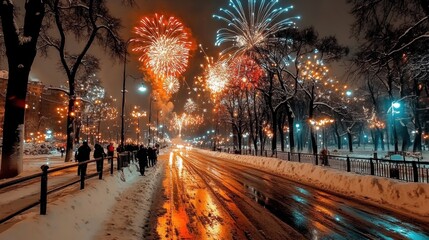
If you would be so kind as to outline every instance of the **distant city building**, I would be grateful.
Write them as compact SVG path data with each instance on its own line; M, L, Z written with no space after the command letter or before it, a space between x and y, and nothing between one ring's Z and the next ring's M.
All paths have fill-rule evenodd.
M36 79L29 79L27 90L25 121L25 139L28 140L39 135L43 135L48 127L55 132L62 132L62 130L65 125L64 116L58 113L59 109L64 108L67 101L67 96L63 92L56 90L52 90L47 87L40 81ZM8 78L8 72L4 70L0 70L0 133L2 136L5 108L5 102Z

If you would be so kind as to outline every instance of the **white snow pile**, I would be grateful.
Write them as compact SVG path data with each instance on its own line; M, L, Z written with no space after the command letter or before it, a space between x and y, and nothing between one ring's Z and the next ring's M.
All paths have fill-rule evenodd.
M44 142L46 143L25 143L24 146L24 154L27 155L32 155L51 154L57 152L57 148L54 143Z
M163 168L160 163L155 167L149 168L142 177L133 163L132 164L121 172L115 172L113 176L106 175L104 180L92 179L87 181L85 189L81 191L77 190L79 184L73 185L68 192L63 190L61 198L47 204L47 215L39 215L38 210L22 215L22 220L0 234L0 239L56 239L71 240L78 239L82 240L89 239L137 239L143 236L143 225L148 216L151 203L151 197Z
M416 214L421 217L429 217L429 184L423 183L407 183L392 179L372 176L355 174L306 163L291 162L277 159L257 156L246 156L200 150L210 154L215 157L237 161L241 163L254 165L261 168L283 175L290 179L308 184L323 189L362 200L371 202L378 205L382 205L385 208L395 209L408 215Z

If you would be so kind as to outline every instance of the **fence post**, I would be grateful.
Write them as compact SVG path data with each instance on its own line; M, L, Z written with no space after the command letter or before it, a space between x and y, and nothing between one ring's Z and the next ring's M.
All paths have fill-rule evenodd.
M375 153L373 155L374 159L378 159L377 152L373 152Z
M347 172L350 172L351 170L351 165L349 156L347 155L346 161L347 165Z
M413 174L414 178L414 182L419 182L419 178L418 173L417 165L415 161L413 161L412 164Z
M298 162L301 162L301 153L299 151L298 156Z
M318 155L316 152L315 159L315 165L318 165Z
M375 175L375 172L373 160L374 159L370 158L370 173L371 175Z
M45 164L41 166L42 171L41 182L40 202L40 215L46 215L47 207L47 187L48 175L47 170L48 172L49 166Z
M290 161L290 152L288 152L288 161Z

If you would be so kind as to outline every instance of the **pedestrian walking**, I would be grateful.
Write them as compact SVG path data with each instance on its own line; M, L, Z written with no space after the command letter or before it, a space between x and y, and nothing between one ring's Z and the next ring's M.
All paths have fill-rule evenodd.
M86 161L90 159L90 155L91 149L86 141L84 142L83 142L81 146L78 148L76 158L79 163ZM86 174L87 164L83 164L78 166L78 175L82 174L84 177Z
M323 167L324 166L329 166L328 159L328 154L329 154L328 150L324 148L320 153L322 162Z
M145 168L148 164L148 153L146 148L142 145L140 145L140 147L137 153L137 158L139 163L139 167L141 175L144 176Z
M114 152L115 149L113 143L110 143L107 147L107 154L109 164L111 160L112 161L113 160Z
M123 145L122 144L118 146L116 150L118 152L116 153L121 153L125 151L125 149Z
M150 147L148 149L148 158L149 166L154 166L154 157L155 153L154 148Z
M64 146L61 146L60 150L61 154L61 156L62 158L65 152L65 150Z
M102 170L103 166L103 162L104 158L106 155L103 148L100 144L98 144L98 143L94 145L94 153L93 155L94 159L100 159L96 161L96 166L97 172L103 171Z
M159 150L156 146L154 149L154 153L153 160L154 161L153 164L154 165L158 164L157 163L157 156L159 152Z

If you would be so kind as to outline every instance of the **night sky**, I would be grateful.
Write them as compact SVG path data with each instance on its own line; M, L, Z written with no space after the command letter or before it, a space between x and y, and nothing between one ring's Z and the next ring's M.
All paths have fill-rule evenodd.
M219 8L228 6L228 0L137 0L137 6L130 8L121 6L119 0L110 1L113 16L122 18L123 29L122 34L123 40L133 36L132 30L142 16L151 15L155 13L162 13L169 16L173 15L182 21L191 31L196 43L208 48L208 53L215 55L221 50L214 46L216 30L222 26L223 22L213 19L211 15L219 13ZM353 47L354 40L350 38L350 26L352 20L346 0L280 0L278 5L285 6L293 5L294 9L290 12L290 16L301 16L301 20L297 22L297 26L301 28L313 25L322 36L333 35L337 37L340 43ZM97 55L102 61L100 76L108 93L120 101L121 97L123 61L112 61L93 45L92 53ZM60 70L55 70L58 65L58 56L53 53L46 59L38 56L33 66L31 77L40 79L43 83L57 86L65 83L65 77ZM136 89L141 82L127 77L127 105L141 105L142 109L147 109L148 94L138 93ZM194 76L201 74L202 54L197 50L191 55L188 71L184 73L184 77L188 84L192 85ZM181 90L172 100L175 106L175 111L180 112L187 96L186 85L182 83ZM135 77L141 77L142 73L138 69L138 64L135 56L131 56L127 66L127 73ZM51 65L54 67L46 67Z

